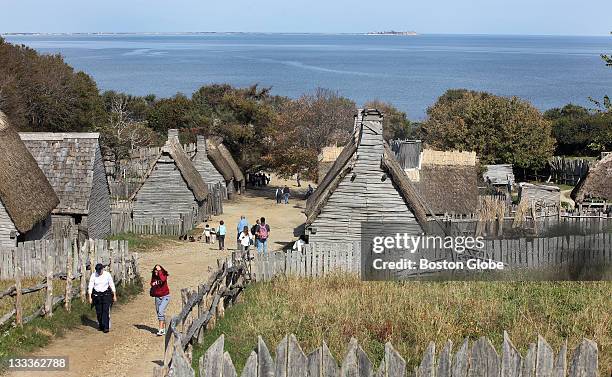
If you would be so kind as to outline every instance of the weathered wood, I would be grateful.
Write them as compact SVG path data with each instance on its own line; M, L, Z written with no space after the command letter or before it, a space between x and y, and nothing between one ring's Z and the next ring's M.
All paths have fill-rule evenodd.
M250 355L246 362L242 372L241 377L258 377L258 355L254 350Z
M445 345L438 359L436 374L436 377L452 377L452 341L448 340Z
M15 319L16 325L21 327L23 326L22 295L22 284L21 277L22 273L21 271L21 267L15 267L15 274L14 272L15 280L16 295L15 298Z
M565 377L567 374L567 339L563 344L555 361L553 372L553 377Z
M596 343L590 340L584 339L575 350L572 359L569 372L569 377L594 377L598 376L598 352Z
M469 341L467 337L458 351L455 355L454 360L452 367L452 377L466 377L467 375L470 355L469 346Z
M535 343L531 343L525 356L523 360L523 367L521 375L523 377L531 377L535 376L536 358L537 356L536 345Z
M224 335L221 335L209 348L206 352L203 357L203 364L200 365L200 375L208 377L223 377L223 369L224 361L223 357L224 351Z
M275 377L300 377L307 374L308 366L308 360L298 343L294 335L292 334L283 339L276 348Z
M76 248L76 242L70 244L71 247L69 248L67 256L66 271L67 271L65 291L65 308L67 312L71 311L72 294L73 288L72 290L73 276L73 247Z
M385 353L378 370L376 377L404 377L406 372L406 363L399 353L395 350L390 342L385 343Z
M521 356L517 349L513 345L507 333L508 332L504 332L504 338L502 346L501 374L501 377L520 377L521 375L522 365L523 361Z
M258 339L256 351L257 353L257 377L273 377L275 372L275 366L273 360L267 347L260 335Z
M371 362L355 338L351 338L347 354L341 366L339 377L370 377L373 375Z
M425 352L421 362L418 368L418 372L416 377L434 377L435 373L435 342L430 342Z
M89 240L85 240L79 252L80 272L80 297L82 302L86 302L87 298L86 293L87 295L87 282L88 276L86 268L88 256L87 254L89 249Z
M470 357L470 365L468 373L468 377L482 377L499 376L499 358L493 346L487 338L482 337L474 343Z
M172 361L169 372L173 377L195 377L195 373L192 368L190 360L187 357L184 351L180 341L175 343L172 357Z
M333 357L325 341L323 341L322 346L317 349L308 355L308 372L310 377L336 377L338 373L338 366L336 361Z
M46 252L47 257L46 282L46 296L44 308L44 312L46 317L52 317L53 295L53 282L54 262L55 250L51 247L47 247Z
M554 354L552 349L545 340L545 339L538 335L537 347L536 366L536 377L551 377L553 372Z
M232 361L231 356L227 351L223 355L223 377L237 377L236 369L235 368Z

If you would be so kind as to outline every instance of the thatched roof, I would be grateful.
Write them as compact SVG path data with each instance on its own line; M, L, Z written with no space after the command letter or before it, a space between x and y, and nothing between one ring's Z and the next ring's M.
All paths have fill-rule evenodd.
M89 211L89 202L92 191L94 179L94 167L96 163L103 164L98 133L67 133L32 132L18 134L38 164L60 200L59 205L54 209L54 213L71 215L75 214L86 215Z
M415 185L422 198L427 202L433 212L438 215L446 213L465 214L475 213L478 203L478 189L477 185L478 173L476 166L458 165L423 165L420 170L419 175L419 181Z
M208 157L207 153L206 140L203 136L197 135L197 150L195 154L192 159L193 164L207 184L216 184L220 182L225 184L225 179L221 174L214 166Z
M612 200L612 154L608 154L608 155L591 167L585 178L576 186L572 193L572 198L577 202L583 202L586 198L601 199L608 201Z
M222 138L211 138L206 141L208 155L216 169L221 173L226 181L229 181L233 179L239 182L244 180L245 178L238 165L227 148L222 143Z
M0 200L20 234L25 233L32 229L34 225L46 218L59 203L59 199L45 176L15 130L11 128L5 115L0 111Z
M344 148L320 184L312 195L307 200L305 212L307 217L306 224L311 224L321 212L328 200L346 175L350 172L357 157L359 140L360 140L361 127L355 127L355 133L348 143ZM424 229L427 221L426 216L426 207L412 184L395 158L394 154L389 147L385 144L383 153L381 155L381 167L387 172L396 188L407 204L413 212L418 222ZM357 123L359 118L355 118Z
M187 154L182 147L178 139L171 137L162 148L158 156L152 164L141 185L132 195L130 200L133 200L143 186L155 167L155 166L160 158L165 155L169 156L175 163L189 189L191 190L196 200L201 201L206 200L209 193L207 185Z
M343 149L343 147L337 146L326 146L325 148L324 146L318 156L318 161L322 163L328 163L336 161Z

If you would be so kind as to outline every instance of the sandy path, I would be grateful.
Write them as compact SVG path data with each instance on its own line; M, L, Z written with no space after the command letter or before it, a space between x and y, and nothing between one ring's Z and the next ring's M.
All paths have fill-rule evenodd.
M148 286L145 291L129 303L115 307L112 313L112 328L110 333L104 334L97 331L94 325L84 324L71 331L64 337L57 340L35 354L42 356L69 356L69 372L14 372L7 376L64 376L68 377L101 376L126 377L141 376L150 376L155 365L163 356L163 337L158 337L153 334L157 326L153 300L148 293ZM149 269L156 263L162 264L170 273L169 283L172 297L167 313L168 319L180 311L180 288L193 287L206 280L209 274L209 267L217 267L216 259L228 257L231 252L221 252L211 245L173 241L166 245L163 249L140 254L140 266L145 279ZM257 217L265 216L271 226L270 247L276 249L294 239L292 230L305 220L302 210L304 202L300 200L291 200L289 205L277 205L273 197L273 188L263 191L252 191L225 205L224 214L210 221L211 226L217 227L219 220L223 219L228 226L228 235L232 235L241 214L245 214L251 225ZM235 248L235 242L230 238L226 243L226 247ZM284 183L274 180L272 184Z

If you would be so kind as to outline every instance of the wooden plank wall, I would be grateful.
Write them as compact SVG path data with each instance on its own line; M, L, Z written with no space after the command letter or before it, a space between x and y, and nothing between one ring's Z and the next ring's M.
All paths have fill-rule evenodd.
M448 341L438 353L435 343L431 342L417 366L412 370L408 370L406 361L395 349L389 341L385 345L384 356L377 368L354 337L350 340L347 352L342 360L338 363L324 341L321 346L308 354L304 352L293 334L286 336L275 348L275 359L272 358L270 350L261 337L248 358L241 374L242 377L262 376L269 377L402 377L408 376L425 377L559 377L598 376L598 344L585 338L570 354L566 343L556 352L541 335L530 346L526 354L522 355L513 344L505 332L500 354L488 338L483 337L475 341L465 340L454 348L452 342ZM208 349L198 362L199 375L209 377L236 377L237 373L230 354L224 350L224 336L222 335ZM178 351L174 356L170 374L175 377L194 376L190 354Z
M112 262L111 271L122 271L122 260L126 260L131 258L126 241L112 240L89 240L76 248L76 241L68 239L57 239L53 240L40 240L21 243L15 248L0 248L0 280L13 279L15 269L18 265L21 269L21 277L27 277L44 276L47 272L47 258L53 258L53 274L67 274L67 263L69 256L73 254L73 276L79 275L81 269L78 261L82 253L93 256L94 263L102 263L106 265ZM74 255L73 248L78 249L78 254ZM90 260L88 255L86 265L89 266Z
M542 268L565 264L574 265L586 262L597 264L612 264L612 232L586 235L573 235L543 238L526 238L486 240L485 245L476 255L481 258L499 261L516 268ZM257 255L254 261L254 270L259 281L267 281L278 275L288 275L310 277L324 276L334 271L340 271L360 273L359 241L354 243L318 243L307 245L303 251L299 252L295 251L272 253L261 255ZM431 250L421 251L431 260L449 255L451 251L439 247Z

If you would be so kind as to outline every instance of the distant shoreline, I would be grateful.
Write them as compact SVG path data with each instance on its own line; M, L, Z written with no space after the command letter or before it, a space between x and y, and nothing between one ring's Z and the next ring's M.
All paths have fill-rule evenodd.
M417 32L413 31L383 31L379 32L369 32L364 35L384 35L403 36L417 36L418 34Z

